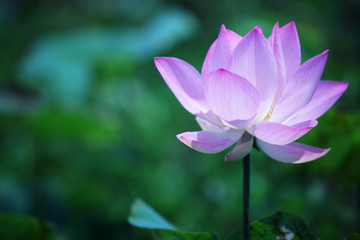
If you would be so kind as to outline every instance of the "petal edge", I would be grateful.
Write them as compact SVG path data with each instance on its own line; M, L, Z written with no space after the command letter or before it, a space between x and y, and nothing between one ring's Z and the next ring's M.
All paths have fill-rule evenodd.
M260 140L257 140L259 147L270 157L275 160L286 163L298 164L307 162L312 161L321 157L328 153L330 150L330 148L326 149L322 149L307 145L299 143L292 143L285 145L276 145L270 144Z
M309 103L297 112L287 120L284 123L288 125L294 124L312 119L316 119L323 115L341 96L347 88L348 84L347 82L329 81L320 81L318 86L314 93L313 97L310 99Z
M312 120L304 122L291 126L289 126L278 123L272 122L260 122L253 127L252 134L259 139L263 141L267 142L271 144L281 145L285 145L290 143L296 140L304 135L314 127L318 124L316 120Z
M226 149L235 143L239 139L243 132L230 130L228 131L219 133L206 131L191 132L187 132L183 133L177 135L177 138L182 142L191 148L197 151L204 153L217 153L222 151Z
M201 84L201 79L200 75L196 69L185 61L176 58L170 57L155 57L154 60L156 66L166 83L179 101L183 106L186 110L193 114L196 114L202 112L207 112L208 108Z

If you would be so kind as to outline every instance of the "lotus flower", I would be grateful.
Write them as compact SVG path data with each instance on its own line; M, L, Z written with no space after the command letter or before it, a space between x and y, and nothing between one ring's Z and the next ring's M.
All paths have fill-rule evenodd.
M222 26L218 37L209 49L202 67L201 74L188 63L179 59L170 57L155 57L156 66L165 81L176 97L186 110L194 115L203 131L187 132L177 135L178 139L195 150L205 153L219 153L236 143L235 147L225 156L225 160L235 160L243 158L251 151L254 141L267 155L276 160L288 163L303 163L319 158L326 154L331 149L322 149L294 142L318 124L317 119L322 115L334 104L347 88L347 82L326 81L320 80L324 69L328 54L327 50L301 64L301 54L298 34L294 23L291 22L280 28L276 22L269 39L264 36L260 27L256 27L243 37Z

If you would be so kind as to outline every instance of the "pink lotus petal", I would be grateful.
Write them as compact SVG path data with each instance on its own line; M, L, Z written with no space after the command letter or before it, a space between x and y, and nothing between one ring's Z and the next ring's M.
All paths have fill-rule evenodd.
M223 121L223 120L218 117L210 108L206 113L201 112L203 113L196 114L196 116L207 121L212 124L216 126L222 127L224 126Z
M295 113L290 119L285 122L288 125L290 125L309 120L318 118L322 115L337 101L347 88L348 84L347 82L325 81L320 81L318 86L315 91L313 96L307 105L303 108Z
M286 79L291 79L292 77L300 66L301 60L301 55L300 44L298 35L296 27L294 22L291 22L280 28L279 34L281 41L282 51L282 55L283 55L286 72Z
M176 58L166 57L158 57L154 59L157 68L169 87L186 110L193 114L197 114L202 112L206 112L209 110L202 88L201 83L201 79L200 75L195 68L186 62Z
M240 35L238 40L235 33L229 33L226 29L224 25L222 25L217 39L210 48L204 61L202 71L203 76L215 70L222 68L228 69L230 68L231 60L232 47L235 43L241 39Z
M258 146L269 156L275 160L287 163L303 163L311 161L321 157L328 153L331 149L322 149L298 143L292 143L285 145L274 145L257 139Z
M203 87L208 104L212 111L218 116L236 127L245 129L251 126L252 121L256 114L259 104L259 95L256 89L245 79L224 69L219 69L207 75L203 80Z
M226 30L229 38L230 44L231 52L233 52L235 48L242 39L242 37L238 34L236 33L231 30L228 29Z
M286 84L283 97L275 107L271 117L271 121L281 122L283 121L300 108L304 106L310 101L319 82L324 69L328 54L328 51L324 51L324 52L310 59L303 64L301 66L295 74L292 79L287 81Z
M288 144L296 140L305 134L310 130L317 125L317 120L311 120L295 125L291 126L287 126L279 123L271 122L265 122L267 121L257 123L253 128L252 134L259 139L266 142L273 144L279 145L283 145Z
M275 103L277 103L281 98L283 94L285 84L286 76L286 72L282 48L279 31L279 26L278 21L274 26L272 32L272 33L268 40L273 50L273 54L274 54L277 66L278 84L276 91L274 102Z
M194 132L187 132L177 135L177 138L185 144L197 151L205 153L217 153L222 151L234 144L240 137L243 133L243 131L228 130L228 131L219 133L215 132L204 131Z
M241 136L241 137L234 149L227 154L226 153L225 160L226 161L230 161L239 160L243 158L248 154L249 154L253 146L254 137L246 132Z
M276 38L280 38L278 36L279 28L279 24L280 23L276 22L272 30L271 34L268 39L268 41L271 47L273 48L275 41ZM280 39L279 40L280 42Z
M209 121L205 119L198 117L196 117L196 121L197 121L202 130L206 131L217 132L223 132L229 129L229 127L220 126L216 125Z
M231 71L245 78L256 87L260 94L262 99L266 99L272 96L277 83L276 74L276 62L272 52L271 46L269 44L258 28L255 28L251 31L243 38L235 49L233 54L233 58L231 67Z
M262 36L263 34L263 32L260 26L256 26L253 30L254 30L258 31Z
M277 79L277 67L275 58L270 45L266 38L262 34L258 26L248 33L240 42L233 52L231 71L243 77L253 84L258 91L260 95L261 104L259 110L258 109L259 114L256 119L260 120L263 119L267 114L273 102L277 87L278 80Z

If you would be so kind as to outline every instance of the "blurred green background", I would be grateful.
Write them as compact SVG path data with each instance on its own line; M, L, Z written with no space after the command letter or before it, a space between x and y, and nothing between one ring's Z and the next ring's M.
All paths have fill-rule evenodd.
M279 0L223 1L105 0L67 0L57 1L35 0L1 0L0 8L0 212L28 214L50 222L54 225L57 239L151 239L151 233L131 227L127 222L131 202L137 197L141 197L177 226L187 231L214 231L224 237L241 226L242 162L223 162L224 153L209 155L198 153L176 140L175 134L199 129L192 115L182 108L162 79L153 62L153 56L174 56L189 62L199 70L208 49L217 36L221 24L243 35L257 25L262 27L267 37L276 21L282 25L295 20L299 34L302 50L302 62L329 48L330 52L323 79L349 81L349 88L332 109L319 119L319 125L299 141L319 147L332 147L330 153L316 161L301 165L288 165L274 161L261 152L252 151L251 188L251 220L260 219L281 209L303 217L315 234L324 239L340 239L351 232L360 231L360 35L360 2L355 0L337 1L317 0L295 1Z

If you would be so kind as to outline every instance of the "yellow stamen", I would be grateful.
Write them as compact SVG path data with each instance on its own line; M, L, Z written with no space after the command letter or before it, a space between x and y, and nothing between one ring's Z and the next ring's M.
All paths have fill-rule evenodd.
M269 120L273 112L274 107L275 106L271 105L270 109L265 117L262 121L264 121ZM251 127L250 128L251 130L258 121L254 122L253 122Z
M270 119L271 116L273 111L274 106L272 104L271 107L269 111L265 117L264 120L266 120Z

